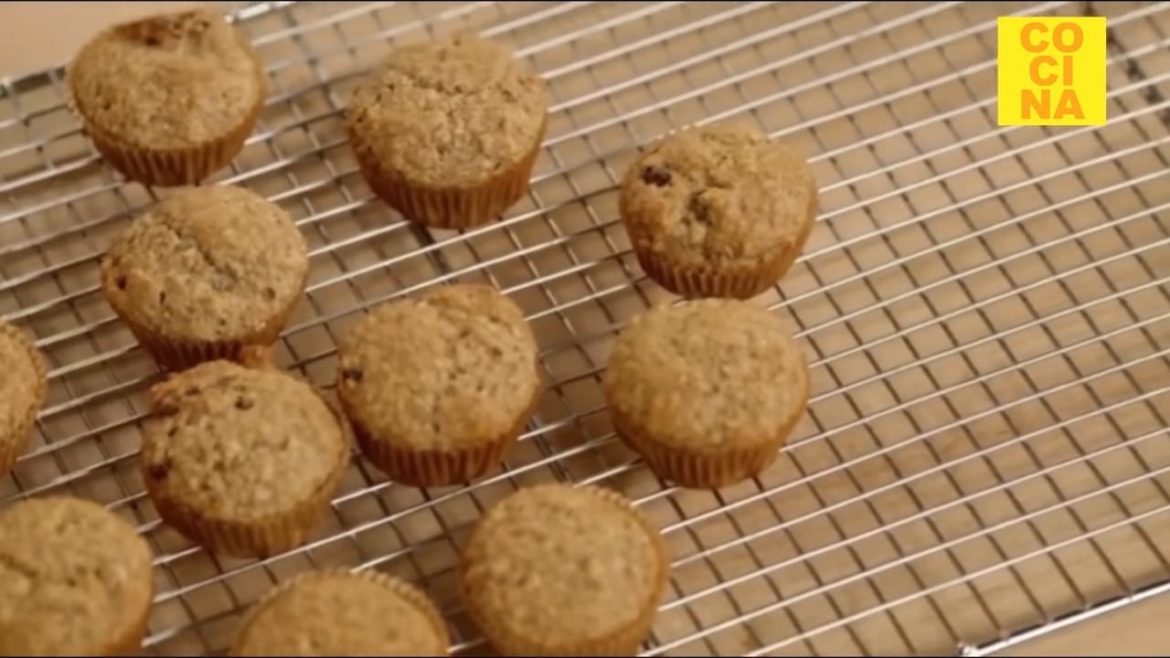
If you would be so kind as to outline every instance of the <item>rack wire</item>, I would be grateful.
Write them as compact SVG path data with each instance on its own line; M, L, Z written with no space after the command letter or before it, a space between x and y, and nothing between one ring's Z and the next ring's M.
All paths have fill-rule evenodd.
M524 3L273 4L233 5L231 15L268 64L272 93L255 135L220 181L248 185L290 210L312 246L309 290L277 349L280 362L322 385L332 384L336 338L374 304L446 281L489 281L522 305L540 338L547 388L534 419L501 472L464 487L422 490L392 484L359 458L354 460L324 528L302 549L260 562L212 556L159 523L137 473L138 427L156 369L97 293L97 258L130 217L165 192L123 182L98 156L63 106L61 68L0 81L0 314L34 333L52 364L50 395L31 448L0 486L0 503L65 491L100 501L133 520L156 551L157 594L146 645L156 655L222 652L242 611L275 583L305 569L340 566L382 569L416 582L442 604L461 654L487 650L457 603L451 567L468 528L487 506L520 486L550 480L604 483L632 497L664 530L673 556L673 578L645 654L983 653L1170 588L1170 429L1170 5L1141 3ZM780 285L757 300L776 308L808 351L814 392L807 417L774 467L753 480L716 492L678 490L655 478L613 435L597 380L611 339L627 318L667 295L641 274L618 220L615 185L641 145L688 123L747 120L809 154L821 188L822 213L804 256ZM553 99L547 140L528 196L499 223L460 233L419 229L370 197L345 143L342 109L351 86L396 43L444 34L468 25L510 45L548 78ZM1098 128L998 128L995 119L995 19L1002 15L1107 15L1109 21L1109 124Z

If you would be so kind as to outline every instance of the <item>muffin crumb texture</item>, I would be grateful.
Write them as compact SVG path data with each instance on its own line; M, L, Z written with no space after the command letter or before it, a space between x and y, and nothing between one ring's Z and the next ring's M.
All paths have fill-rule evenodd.
M130 524L93 502L70 498L43 498L18 502L0 511L0 655L109 655L137 651L152 597L151 552Z
M443 622L431 603L418 590L381 573L311 572L294 579L270 593L246 616L231 654L238 656L422 656L445 655L449 642Z
M210 341L238 339L263 330L276 317L283 316L299 299L308 270L307 244L287 214L278 206L248 190L232 186L187 188L170 195L138 217L108 252L102 266L106 292L117 311L154 333L184 341Z
M98 128L132 146L159 150L187 148L218 140L247 122L265 94L262 68L248 47L221 16L202 10L160 15L110 27L86 43L67 71L73 100L81 114Z
M353 421L374 437L416 450L457 449L511 432L519 419L523 419L539 390L535 339L519 308L495 289L482 285L456 285L437 288L416 298L393 302L376 308L346 336L340 351L339 393Z
M661 443L697 450L716 450L748 447L777 440L777 432L792 425L794 416L801 412L808 389L808 370L800 350L787 335L779 319L766 310L744 301L710 299L658 306L633 319L615 341L605 376L605 387L610 407Z
M0 378L0 477L6 469L6 453L24 444L36 413L42 404L45 393L45 370L43 360L30 340L16 328L0 320L0 367L4 373Z
M404 179L412 184L439 187L480 185L524 160L537 146L543 131L548 98L543 80L526 69L506 47L465 32L447 39L404 46L395 50L375 76L356 90L349 105L349 122L356 149L368 151L362 159L379 163L379 177Z
M523 489L491 508L474 531L461 560L461 586L472 617L500 652L516 656L547 652L552 655L634 652L649 628L665 584L666 564L661 537L619 494L594 487L575 488L565 485L543 485Z
M216 520L255 521L288 512L330 486L348 458L349 445L342 426L331 408L309 385L276 370L253 370L222 361L203 364L169 379L152 390L154 416L143 429L143 470L152 494Z
M621 191L622 214L636 247L667 256L677 265L701 266L725 263L753 264L773 258L780 249L801 247L816 206L815 180L803 157L782 143L772 141L755 130L737 126L716 126L688 129L668 137L645 151L628 172Z

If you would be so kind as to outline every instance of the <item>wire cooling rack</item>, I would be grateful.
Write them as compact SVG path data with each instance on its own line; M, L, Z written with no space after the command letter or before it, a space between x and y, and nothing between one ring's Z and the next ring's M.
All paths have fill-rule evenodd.
M273 92L255 135L221 180L244 184L288 208L312 245L309 291L279 345L280 362L325 386L333 380L335 341L372 304L449 280L488 280L523 305L540 338L547 388L534 419L502 472L465 487L422 491L392 484L361 460L354 460L324 528L303 549L261 562L210 556L158 522L137 474L138 425L157 371L97 293L97 258L134 212L155 200L155 191L123 182L97 155L63 106L61 68L0 82L0 314L35 334L52 364L50 395L30 450L0 484L0 505L33 495L71 493L100 501L135 521L156 551L158 589L146 649L157 654L221 653L242 611L276 582L307 569L341 565L386 570L420 584L445 608L460 653L486 651L458 604L451 572L458 546L484 508L521 485L550 480L602 482L631 496L664 529L674 560L671 586L645 652L655 654L980 653L1164 589L1170 574L1170 286L1170 5L1127 3L536 3L235 4L233 17L267 62ZM671 128L725 119L746 119L808 153L820 184L822 212L804 256L779 286L763 297L799 337L812 367L813 395L808 415L776 465L757 479L717 492L681 491L659 482L613 435L597 381L616 328L665 293L643 278L618 220L615 184L640 147ZM462 233L417 229L370 196L346 147L341 112L352 85L397 42L443 34L468 25L509 44L548 78L553 98L548 137L529 195L499 223ZM1109 16L1109 124L1099 128L1000 128L995 121L995 19L1001 15L1096 15Z

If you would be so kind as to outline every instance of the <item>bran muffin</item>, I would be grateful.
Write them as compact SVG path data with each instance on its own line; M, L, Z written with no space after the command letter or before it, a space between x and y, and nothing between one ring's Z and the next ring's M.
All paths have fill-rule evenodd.
M143 425L141 465L144 482L161 518L189 539L215 552L244 557L268 557L301 545L327 510L350 456L348 427L338 413L308 384L274 369L251 369L229 362L216 360L175 375L152 388L152 417Z
M148 545L128 522L94 502L69 497L51 497L21 501L0 511L0 607L0 656L41 655L114 655L137 654L144 636L153 595L152 556Z
M436 288L416 298L381 305L361 320L343 340L339 350L339 398L353 425L359 445L368 459L396 481L417 486L440 486L470 481L498 465L529 419L540 393L536 341L519 308L495 289L485 285L454 285Z
M443 619L431 601L420 591L403 581L388 575L372 571L355 572L328 570L304 573L272 590L245 615L229 654L235 656L445 656L450 642Z
M102 290L114 310L161 365L178 371L200 362L217 359L239 360L247 346L268 346L275 342L302 294L310 266L306 242L287 214L278 206L245 189L232 186L211 186L178 190L139 216L107 253L101 265Z
M622 183L619 200L620 212L643 270L664 288L685 297L753 297L776 283L788 270L805 245L815 221L817 198L815 180L804 158L790 148L748 128L715 126L689 129L672 135L644 152L629 169Z
M555 483L522 489L490 509L475 528L463 550L458 569L460 588L469 615L497 650L504 655L634 655L649 632L667 581L669 566L661 533L619 493L593 486L575 487Z
M33 343L24 333L0 319L0 372L5 373L0 379L0 478L6 474L23 451L35 424L36 417L45 400L47 384L46 366L43 358Z
M802 415L809 395L809 372L803 356L776 316L761 307L737 300L708 299L654 307L633 320L618 336L610 355L604 379L605 394L616 431L659 476L690 488L719 488L757 474L774 460Z
M410 220L438 228L465 228L493 220L525 194L547 123L547 93L543 79L527 70L506 47L465 32L445 40L404 46L395 50L380 70L354 91L347 113L348 134L360 168L372 191Z
M263 106L267 91L264 67L249 44L219 15L203 10L158 15L105 28L81 48L68 68L67 79L71 106L82 121L85 130L107 161L129 178L150 185L168 186L194 184L227 165L242 148Z

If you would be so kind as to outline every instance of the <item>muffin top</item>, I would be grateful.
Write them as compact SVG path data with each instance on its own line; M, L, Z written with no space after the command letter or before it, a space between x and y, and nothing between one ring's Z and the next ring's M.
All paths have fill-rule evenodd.
M138 217L109 250L102 264L103 285L112 305L139 324L168 337L193 341L210 341L245 337L262 330L266 325L298 301L309 267L306 242L287 214L280 207L243 188L229 186L186 188L170 195Z
M804 158L790 148L748 128L715 126L684 130L669 137L645 151L627 171L620 193L621 211L633 241L642 248L661 253L684 264L721 263L754 263L772 256L778 249L794 245L815 216L817 199L815 180Z
M549 650L569 650L614 633L653 612L665 586L668 568L662 536L627 500L614 492L592 486L576 488L555 483L522 489L491 508L477 525L464 549L460 565L460 581L466 603L475 621L493 638L510 638L512 643Z
M379 71L355 90L349 105L348 121L355 149L364 149L383 170L383 175L419 185L444 187L481 184L521 161L536 147L542 135L547 111L547 93L543 79L527 70L507 48L466 32L444 40L403 46L394 51Z
M74 498L54 497L24 500L0 510L0 614L0 655L102 655L126 649L117 645L132 637L152 599L152 557L149 547L130 524L96 503Z
M0 380L0 444L9 441L24 441L26 437L19 434L44 401L46 382L45 364L38 350L23 332L0 320L0 372L4 373Z
M429 656L446 654L449 640L442 618L429 600L415 588L395 578L376 572L319 571L306 573L271 591L245 617L230 654L237 656Z
M273 369L249 369L228 361L207 362L171 377L151 390L153 417L145 424L142 435L142 469L154 492L214 520L254 521L287 511L331 484L349 459L349 443L345 425L331 407L308 384Z
M495 439L513 429L519 417L523 417L539 392L540 382L536 367L536 341L519 308L495 289L485 285L453 285L433 289L418 297L382 305L363 318L343 341L339 351L339 394L351 418L374 438L417 449L460 447Z
M197 146L222 138L247 120L260 107L267 92L263 68L250 46L234 32L222 16L203 10L159 15L109 27L90 40L75 57L67 73L73 104L91 126L133 146L157 149L177 149Z
M809 373L800 349L787 334L780 320L767 310L740 300L711 299L657 306L634 318L615 341L604 378L606 396L611 409L641 426L657 440L689 448L716 450L749 445L775 437L779 429L789 426L802 411L809 389Z

